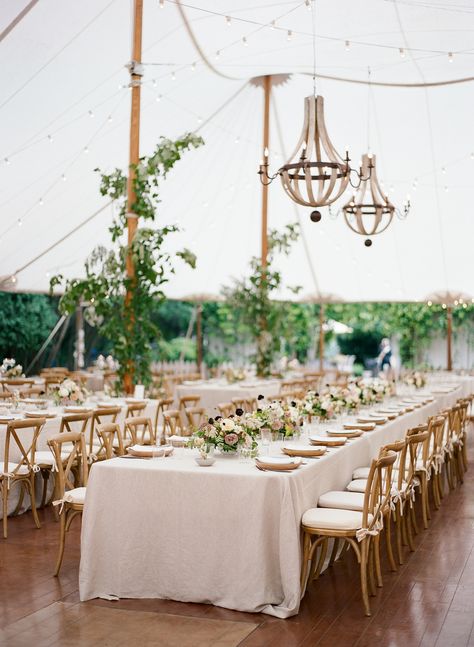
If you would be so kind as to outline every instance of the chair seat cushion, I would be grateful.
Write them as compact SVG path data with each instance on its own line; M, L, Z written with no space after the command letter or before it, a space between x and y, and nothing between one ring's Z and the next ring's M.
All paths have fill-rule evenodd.
M367 479L370 471L370 467L361 467L356 469L355 469L352 476L353 479Z
M63 498L67 503L81 504L83 505L85 501L86 491L86 487L79 487L71 490L66 491Z
M308 510L303 514L302 521L302 525L314 528L341 530L359 530L362 526L362 513L357 511L337 509L321 508L313 508ZM369 515L368 520L369 525L372 521L372 515Z
M350 493L351 492L365 493L367 485L367 479L355 479L348 484L347 489ZM402 483L401 492L405 491L407 487L407 484L404 480ZM395 482L392 487L397 489L397 483Z
M43 466L51 466L55 465L55 459L53 455L50 451L46 450L44 451L39 451L35 452L35 461L37 465ZM64 461L68 459L70 453L66 451L61 452L61 459Z
M16 475L24 475L29 473L29 469L26 465L22 465L16 472L15 469L18 465L18 464L13 462L9 462L8 465L8 473ZM3 461L2 463L2 469L3 467Z
M357 511L362 511L364 502L364 494L357 492L335 491L330 491L321 496L318 501L318 507L325 508L333 508Z

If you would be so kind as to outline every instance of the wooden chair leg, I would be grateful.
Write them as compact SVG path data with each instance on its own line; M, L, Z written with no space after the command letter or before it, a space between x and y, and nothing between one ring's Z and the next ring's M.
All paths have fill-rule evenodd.
M41 499L40 508L41 508L45 507L46 503L46 498L47 494L48 484L50 474L50 470L48 469L41 469L41 474L43 482L42 495Z
M333 546L328 566L332 566L337 557L337 555L340 543L340 539L341 538L337 537L333 539Z
M462 448L458 448L457 452L456 453L456 472L458 480L461 484L464 482L464 466L462 458Z
M361 585L362 597L366 616L371 616L370 604L369 601L368 588L367 573L368 567L367 563L368 549L368 543L366 537L361 543L360 550L361 554L360 565L360 573Z
M408 545L411 552L414 552L415 550L414 540L413 535L411 519L409 514L405 514L402 518L402 522L405 526L408 540Z
M367 561L368 571L368 575L369 593L373 598L376 594L375 580L374 571L374 542L369 539L368 542L368 557Z
M57 577L59 573L62 563L64 554L65 544L67 514L67 510L64 510L60 516L60 540L59 551L55 571L54 576Z
M304 532L303 537L303 548L302 563L300 584L301 590L301 595L303 596L306 589L306 582L308 567L309 556L311 545L311 538L308 533Z
M467 448L467 434L464 434L463 440L463 444L461 452L462 452L462 460L465 473L468 469Z
M409 511L411 524L415 535L418 535L419 533L418 525L416 517L416 513L415 508L413 502L410 502L409 507L410 513Z
M390 570L393 572L397 571L396 563L394 557L392 545L392 531L393 525L392 521L394 518L391 513L388 517L386 530L385 535L386 546L387 554L390 566Z
M7 531L8 509L8 487L3 482L2 486L3 520L3 535L4 539L7 539Z
M30 477L29 484L30 493L31 501L31 506L33 518L36 526L39 530L41 528L41 524L37 512L36 502L35 481L35 473L33 472Z
M397 517L395 526L396 536L396 541L398 561L401 566L404 562L403 558L402 537L402 533L401 522L399 517Z
M11 516L15 516L19 514L23 504L25 491L26 486L25 485L23 481L19 481L19 488L20 488L18 501L16 506Z
M422 474L420 479L421 485L421 501L423 521L424 528L427 529L428 527L428 508L427 495L428 497L427 485L426 474Z
M328 538L324 538L326 539L321 543L319 558L317 561L313 558L309 579L311 581L318 579L323 567L327 552Z
M373 543L374 545L373 551L374 549L374 557L375 569L376 581L377 587L381 588L383 585L382 573L381 569L380 556L380 533L374 537ZM391 529L387 528L386 533Z

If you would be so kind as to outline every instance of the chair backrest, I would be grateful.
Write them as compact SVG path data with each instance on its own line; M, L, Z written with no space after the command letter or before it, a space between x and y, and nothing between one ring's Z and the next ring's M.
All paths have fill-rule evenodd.
M160 418L160 414L162 415L165 411L169 410L173 403L173 397L163 398L158 400L156 412L155 417L155 422L154 426L155 430L155 436L157 435Z
M408 430L406 434L406 438L408 450L407 455L407 473L405 479L408 485L408 488L411 488L415 480L417 471L419 471L420 461L423 463L423 468L427 469L423 458L426 453L425 447L429 444L429 440L430 436L428 430L428 425L424 424Z
M97 424L97 435L101 442L101 447L95 452L98 458L101 458L102 448L105 450L105 455L106 459L110 459L117 455L121 456L125 454L125 451L120 426L116 423L112 422L112 423ZM114 446L114 440L117 439L117 443Z
M397 489L398 492L402 491L403 483L406 473L406 465L407 443L405 438L383 446L380 451L380 456L382 456L388 452L395 452L398 462L398 473L393 477L392 486Z
M4 391L13 392L20 389L22 387L30 386L34 384L34 379L30 378L2 378L1 382Z
M439 459L436 457L441 457L443 445L445 425L447 416L443 415L437 415L429 418L428 423L428 428L429 442L425 443L423 457L424 462L430 466Z
M187 418L188 426L188 432L191 434L203 423L207 420L206 410L202 407L193 407L185 409L185 413Z
M125 445L129 444L127 439L130 439L130 444L146 444L147 439L152 444L156 444L156 438L151 419L147 417L140 417L136 416L134 417L126 418L124 422L124 441Z
M459 408L460 428L461 434L465 433L467 421L469 416L468 412L470 403L470 399L466 398L467 399L462 399L458 400L457 404Z
M148 403L144 402L134 402L136 403L132 403L128 404L125 416L126 418L130 418L135 416L139 416L145 409Z
M201 398L199 395L188 395L179 398L178 410L184 412L187 408L200 406L199 405Z
M82 413L78 414L69 414L62 417L61 420L59 433L71 432L80 432L85 433L89 420L91 420L93 413L92 411Z
M29 387L21 389L20 390L20 397L27 398L37 397L43 395L45 392L45 388L41 386L29 386Z
M217 409L219 412L223 417L227 417L232 414L235 410L235 406L231 403L220 403L217 405Z
M383 451L377 459L373 459L370 468L364 498L362 527L370 530L382 521L382 516L390 504L392 477L392 469L398 455L393 451Z
M164 419L163 429L165 438L171 435L185 435L181 419L180 412L177 410L171 410L163 412L163 421Z
M5 439L4 458L3 473L17 476L25 470L21 469L27 467L29 473L33 470L35 463L36 442L42 428L45 423L45 418L36 418L38 419L16 420L8 423ZM30 429L30 433L26 432Z
M80 432L64 432L49 438L47 442L55 459L57 474L56 480L59 498L63 498L66 490L87 485L88 475L88 466L85 437L84 433ZM72 447L66 460L64 457L64 452L63 447L66 443L69 448L72 443ZM75 477L71 479L73 468Z
M96 429L98 425L110 422L111 423L115 423L117 417L121 411L121 407L117 406L117 407L110 406L112 407L100 407L94 411L91 421L89 441L89 448L88 446L89 453L93 453L93 447L94 437L96 434Z
M8 391L3 391L1 392L0 393L0 400L9 400L13 398L13 393ZM20 394L21 396L21 391Z

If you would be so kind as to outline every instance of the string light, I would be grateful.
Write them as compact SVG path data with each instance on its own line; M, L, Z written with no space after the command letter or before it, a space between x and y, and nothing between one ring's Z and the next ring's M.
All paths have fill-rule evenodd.
M202 117L199 116L197 119L197 123L200 124L201 124L203 120Z
M11 164L9 163L11 163L9 158L7 156L6 158L5 156L4 161L7 166Z
M309 12L310 10L311 12L311 4L310 0L305 0L305 4Z
M448 54L448 62L451 63L453 62L454 58L453 54L454 53L450 52Z
M152 85L155 89L157 85L157 83L156 79L152 79Z
M113 119L112 115L109 115L107 119L107 122L110 123L114 120Z
M349 51L350 47L350 42L351 41L347 40L345 42L345 47L346 51Z
M470 157L471 160L474 160L474 152L471 152Z
M159 5L160 9L163 9L164 7L164 0L159 0Z
M194 72L196 69L196 64L194 61L191 66L191 70Z
M272 20L270 25L270 29L275 30L276 26L276 20Z
M235 142L233 143L238 144L240 142L240 138L238 137L236 137L235 140Z
M400 47L399 52L401 58L405 58L405 51L402 47L401 49Z
M44 205L44 202L42 196L39 200L39 205L42 206Z
M219 59L220 55L220 50L217 50L215 54L215 58L216 60Z
M242 42L244 46L248 46L248 42L246 37L245 36L242 38Z
M175 81L176 79L176 75L174 71L171 74L171 80Z
M229 28L231 25L231 17L229 16L226 16L225 18L226 24Z
M53 143L54 139L53 141L53 136L49 134L47 137L47 138L49 142L49 143Z
M84 153L87 154L89 153L89 149L88 146L85 146L83 150Z
M63 173L61 176L62 181L66 181L66 179L67 179L65 174Z
M90 118L94 118L94 114L92 110L90 110L89 109L88 114Z
M161 100L162 96L161 94L156 97L156 101L158 104Z
M292 40L293 34L292 30L288 30L287 35L287 39L288 41Z
M17 280L17 277L14 275L12 275L11 278L11 282L14 284L16 284Z
M23 224L21 219L19 219L18 218L17 223L20 228L22 225Z

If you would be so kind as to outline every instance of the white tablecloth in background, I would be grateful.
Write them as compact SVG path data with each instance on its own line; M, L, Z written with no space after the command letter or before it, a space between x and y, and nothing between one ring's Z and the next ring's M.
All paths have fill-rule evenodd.
M80 600L109 595L134 598L167 598L180 601L207 603L247 612L263 612L279 617L288 617L298 612L300 601L300 519L305 510L316 505L319 496L325 491L345 488L355 468L367 465L382 445L404 437L406 430L425 421L439 410L453 404L463 393L460 386L453 393L438 396L436 401L392 421L338 449L332 449L320 460L312 460L292 473L261 472L251 463L242 463L236 458L221 457L210 469L196 466L191 450L181 450L181 455L170 459L143 461L120 458L94 465L91 470L83 519L80 576Z
M37 442L37 451L50 451L46 441L53 436L59 433L62 415L75 415L71 413L64 413L63 408L50 407L49 410L57 412L57 416L53 418L48 418L40 433ZM8 513L11 514L14 510L18 501L20 490L20 486L16 485L12 487L9 498ZM0 424L0 468L3 472L3 465L7 424ZM153 423L154 423L158 400L148 400L144 415L150 417ZM22 430L20 437L26 449L29 447L33 433L28 430ZM21 453L13 442L10 447L10 461L17 461L21 459ZM39 474L36 480L37 498L38 506L41 500L42 486L42 478ZM127 407L125 404L118 415L116 422L123 428ZM30 507L29 497L25 496L21 512L27 511ZM90 427L88 425L86 433L86 443L88 443ZM111 400L109 406L117 406L116 401ZM0 508L0 520L4 517ZM49 478L51 487L54 479Z
M218 381L210 380L206 382L197 382L193 384L182 384L177 386L176 391L176 397L177 401L181 397L192 395L199 395L201 399L199 405L205 408L210 416L218 413L217 405L223 403L230 403L234 397L244 399L256 398L260 395L269 396L274 396L279 393L281 380L268 380L252 383L248 382L237 382L232 384L222 383Z

